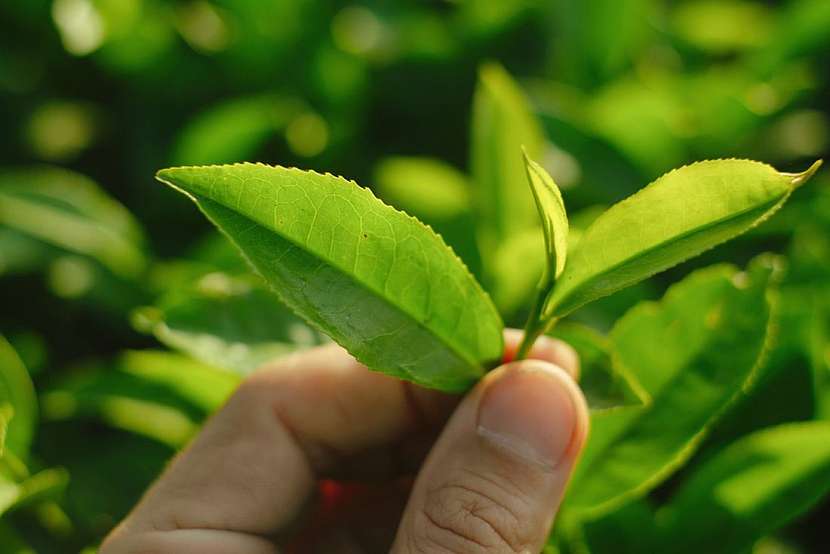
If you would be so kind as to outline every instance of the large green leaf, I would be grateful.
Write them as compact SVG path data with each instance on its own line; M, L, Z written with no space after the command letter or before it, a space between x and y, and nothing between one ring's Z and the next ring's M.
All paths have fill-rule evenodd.
M784 174L765 164L743 160L715 160L696 163L670 172L637 193L610 208L590 225L573 251L566 268L549 298L544 312L547 317L559 317L591 301L638 282L730 239L767 219L784 203L794 189L808 179L819 168L819 161L802 174Z
M286 308L257 277L233 277L224 273L214 272L201 277L194 286L168 293L157 305L139 310L134 318L141 328L153 333L165 345L188 354L208 364L229 369L242 374L248 374L265 363L297 350L321 344L325 339Z
M761 537L806 511L830 491L830 422L807 422L777 426L759 431L734 442L694 471L685 481L664 510L664 544L671 544L671 551L679 554L704 552L714 554L741 552Z
M650 399L644 407L621 408L593 414L591 436L572 484L567 503L570 508L594 514L609 510L626 499L644 493L667 476L690 456L711 425L752 377L764 357L771 323L771 297L768 287L776 271L774 258L763 257L753 263L745 274L729 266L714 266L695 273L671 288L660 303L642 303L626 314L610 333L615 361L627 373L634 376Z
M8 404L13 412L7 427L5 446L19 458L26 458L35 431L37 416L37 403L34 388L28 372L17 354L5 338L0 334L0 405Z
M440 238L417 220L382 203L368 190L337 176L252 163L227 166L189 167L161 170L157 178L191 196L206 215L235 243L289 307L337 341L371 369L385 372L426 386L449 391L464 391L500 359L503 345L501 320L490 300L464 266Z
M31 169L9 170L0 173L0 226L5 226L66 251L94 258L115 274L124 277L134 277L142 272L146 264L141 230L128 211L105 193L93 182L81 175L58 168L43 167Z

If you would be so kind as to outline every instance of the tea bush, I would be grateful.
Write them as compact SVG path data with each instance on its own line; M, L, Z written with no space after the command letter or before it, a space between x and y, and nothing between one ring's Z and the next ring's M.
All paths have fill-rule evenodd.
M503 324L565 338L581 353L583 386L591 408L591 435L547 548L560 553L653 552L825 552L830 545L822 526L830 506L830 180L813 162L829 153L830 2L598 0L334 3L320 0L194 1L31 0L0 5L0 308L0 552L90 552L242 379L266 361L334 339L370 366L435 388L463 391L499 358ZM425 330L403 296L368 294L373 267L340 275L333 293L305 306L290 294L293 279L302 277L302 260L272 275L258 257L276 256L296 227L266 220L247 199L274 193L287 176L306 188L335 186L355 216L330 227L320 209L322 230L305 245L314 254L318 239L346 246L382 237L387 224L417 239L397 268L408 284L444 280L441 303L449 309L463 296L469 319L454 327L439 320ZM373 306L373 316L347 333L340 321L320 315L337 300ZM184 195L153 182L155 173L160 179L189 194L236 245L216 231ZM246 243L236 236L240 223L265 225L258 240ZM382 323L412 334L372 341ZM466 327L493 339L471 344ZM296 206L284 213L302 223L306 214ZM358 231L355 218L374 219ZM325 173L353 179L369 191Z

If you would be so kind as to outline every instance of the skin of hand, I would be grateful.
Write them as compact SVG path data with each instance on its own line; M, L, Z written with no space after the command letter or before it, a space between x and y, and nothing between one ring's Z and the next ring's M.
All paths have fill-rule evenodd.
M538 553L543 547L588 431L588 408L577 385L578 359L571 346L543 336L534 346L527 361L513 362L521 332L507 329L505 363L488 374L463 397L442 394L368 370L336 345L322 346L283 359L251 375L176 458L128 516L103 543L99 554L177 554L367 553Z

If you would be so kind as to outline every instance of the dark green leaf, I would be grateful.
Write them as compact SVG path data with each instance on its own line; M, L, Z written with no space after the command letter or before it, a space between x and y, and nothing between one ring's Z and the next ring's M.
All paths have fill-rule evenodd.
M650 398L644 407L623 408L593 415L591 436L571 487L568 506L583 511L596 513L610 510L632 496L641 495L660 482L689 457L712 424L753 376L766 351L771 319L771 302L768 287L774 273L774 260L764 257L753 263L746 274L728 266L715 266L695 273L670 289L661 303L641 303L618 322L611 334L614 360L618 367L635 377Z

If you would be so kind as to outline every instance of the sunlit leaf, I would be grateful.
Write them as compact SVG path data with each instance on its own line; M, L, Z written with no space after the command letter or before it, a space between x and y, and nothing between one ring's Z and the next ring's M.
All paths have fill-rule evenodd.
M543 315L550 317L562 316L586 303L619 290L688 259L742 233L770 217L787 199L792 191L808 179L818 168L821 162L816 162L808 171L798 174L781 173L762 163L740 160L721 160L696 163L668 173L634 195L611 207L591 224L579 241L549 299Z
M525 154L525 158L527 174L540 217L545 244L548 277L552 282L560 276L565 267L568 249L568 237L569 227L565 205L558 187L546 170Z
M190 195L208 217L238 246L289 307L329 335L369 367L430 387L451 391L465 390L500 358L502 347L502 323L490 300L457 257L429 228L407 215L383 204L369 191L341 178L296 169L250 164L167 169L158 172L158 179Z

